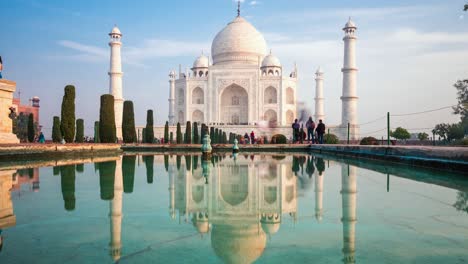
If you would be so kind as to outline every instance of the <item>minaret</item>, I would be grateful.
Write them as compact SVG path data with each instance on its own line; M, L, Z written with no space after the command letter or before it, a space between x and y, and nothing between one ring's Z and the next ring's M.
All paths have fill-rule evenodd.
M315 74L316 76L315 81L316 81L315 102L315 112L314 119L316 123L317 123L319 119L324 120L325 115L324 114L324 106L323 85L323 76L324 74L321 68L322 67L319 67Z
M109 213L110 221L111 240L110 245L110 254L115 262L119 261L121 254L121 250L122 246L121 241L121 235L122 213L122 201L123 185L122 164L122 160L120 159L116 161L115 179L114 186L114 198L110 202L110 215Z
M315 216L318 222L322 221L323 211L323 182L324 176L323 172L316 172L315 179L315 184L314 188L315 194Z
M123 71L122 73L121 54L121 45L122 47L121 39L122 35L119 29L115 26L109 34L110 38L109 46L111 47L110 64L110 70L108 74L110 78L109 94L114 95L114 108L115 112L116 134L118 139L122 139L122 124L123 108L122 87L122 79Z
M341 192L342 198L342 218L341 218L343 229L343 262L348 264L349 263L355 263L355 225L357 221L356 216L356 196L357 192L356 181L357 176L356 174L357 168L343 163L342 168L342 188Z
M169 94L169 100L168 98L169 104L169 114L168 119L169 125L175 125L175 114L174 116L175 108L175 81L176 75L175 71L171 71L169 75L170 79L169 80L170 87Z
M348 122L350 125L350 140L357 140L359 136L359 129L357 115L357 103L358 99L357 94L357 72L358 70L356 66L356 39L355 32L357 28L350 18L343 29L345 33L345 37L343 38L344 44L344 65L342 69L343 77L343 84L341 100L342 100L342 121L341 126L343 129L341 130L342 138L347 137L347 130Z

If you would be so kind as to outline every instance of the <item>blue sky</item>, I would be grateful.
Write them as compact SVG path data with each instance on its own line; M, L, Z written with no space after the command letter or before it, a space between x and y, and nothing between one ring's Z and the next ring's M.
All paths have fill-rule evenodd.
M59 115L64 85L73 84L77 87L77 117L84 118L87 128L99 118L99 96L108 92L109 49L107 35L115 23L123 33L124 99L134 100L137 125L144 125L146 109L155 109L157 123L162 124L167 118L168 74L171 69L177 69L179 64L189 68L202 49L209 54L212 38L236 15L236 2L231 0L190 1L32 1L10 0L2 4L0 53L4 61L3 77L16 81L23 101L36 95L41 97L41 122L48 137L53 115ZM342 28L350 15L358 26L358 87L360 124L385 116L387 110L395 114L417 112L456 104L456 93L452 85L458 78L468 78L468 13L461 12L465 1L461 0L427 1L370 1L250 0L245 0L242 5L242 15L264 34L269 46L280 59L286 73L292 69L294 62L298 64L300 81L299 96L312 110L315 85L313 72L321 65L325 72L325 107L327 124L334 125L340 123L341 107L341 70L343 54ZM459 118L450 114L450 109L422 115L393 119L392 127L426 128L442 122L456 122ZM385 128L385 119L362 127L363 134Z

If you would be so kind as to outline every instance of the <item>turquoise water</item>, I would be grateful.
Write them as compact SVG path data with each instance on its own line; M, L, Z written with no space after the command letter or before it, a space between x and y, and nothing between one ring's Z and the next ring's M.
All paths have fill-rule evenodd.
M256 155L216 156L204 163L199 156L178 156L148 155L144 156L127 156L100 163L4 171L0 171L0 224L3 246L0 252L0 263L135 263L378 263L468 263L468 182L460 175L364 162L309 155L281 156Z

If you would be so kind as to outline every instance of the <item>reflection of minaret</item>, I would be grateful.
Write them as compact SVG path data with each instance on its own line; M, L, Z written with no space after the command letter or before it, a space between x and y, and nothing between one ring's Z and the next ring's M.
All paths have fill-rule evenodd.
M315 176L315 185L314 190L315 188L315 214L316 220L320 222L322 220L323 212L323 182L324 176L323 172L318 172Z
M355 225L357 220L356 217L356 198L357 188L356 186L357 168L343 163L342 168L342 188L341 192L342 198L342 214L343 236L343 256L344 254L343 263L355 263Z
M175 219L175 185L174 172L174 168L172 164L168 167L169 182L169 186L170 202L169 212L172 219Z
M110 249L110 253L114 261L118 261L121 256L121 234L122 212L122 201L123 185L122 166L122 162L119 158L116 163L115 177L114 188L114 197L110 204L110 219L111 221L110 226L111 236Z

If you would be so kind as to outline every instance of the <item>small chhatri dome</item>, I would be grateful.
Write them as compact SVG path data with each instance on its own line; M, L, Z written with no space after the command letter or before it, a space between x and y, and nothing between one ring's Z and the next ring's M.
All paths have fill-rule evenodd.
M355 29L357 28L355 24L351 19L351 17L349 17L349 19L344 28L344 29L349 28L355 28Z
M323 74L324 73L321 66L320 65L316 72L316 74Z
M214 64L221 63L233 63L237 62L254 64L258 64L258 57L263 58L267 53L267 45L263 36L255 27L242 17L238 16L217 34L212 43L211 51Z
M193 64L193 68L208 68L209 66L209 58L203 54L201 54L195 61Z
M116 35L120 35L120 36L122 35L121 32L117 26L114 26L110 34L111 36L111 34Z
M271 51L270 50L270 54L266 56L263 60L262 65L262 67L281 67L281 64L278 58L271 53Z

